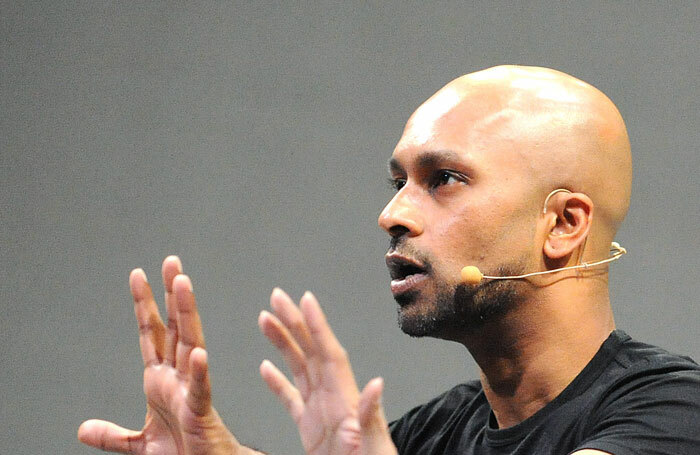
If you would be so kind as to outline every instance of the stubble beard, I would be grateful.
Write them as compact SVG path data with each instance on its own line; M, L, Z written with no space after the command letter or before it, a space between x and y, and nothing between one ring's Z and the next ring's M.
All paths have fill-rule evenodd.
M506 315L515 308L524 300L522 285L518 280L490 280L476 286L463 285L453 285L437 280L434 302L419 302L422 297L418 291L395 297L398 303L398 323L402 331L412 337L432 337L457 340L463 335L483 327L487 323L495 321ZM516 275L521 273L522 267L500 267L497 271L497 276ZM419 304L424 308L413 308Z

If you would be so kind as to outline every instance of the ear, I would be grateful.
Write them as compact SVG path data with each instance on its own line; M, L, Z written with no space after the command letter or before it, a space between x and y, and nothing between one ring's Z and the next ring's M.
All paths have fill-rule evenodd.
M565 193L561 192L549 200L545 209L545 216L549 217L549 230L543 246L543 252L548 259L557 260L568 256L583 246L591 228L594 204L590 198L582 193Z

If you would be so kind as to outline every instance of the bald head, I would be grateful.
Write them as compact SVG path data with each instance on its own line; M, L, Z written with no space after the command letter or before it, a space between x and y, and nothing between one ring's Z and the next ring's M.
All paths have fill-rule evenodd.
M399 322L404 331L415 336L431 335L470 343L468 332L484 321L505 323L508 335L534 327L574 323L577 331L584 326L608 333L613 327L607 288L607 269L602 267L573 272L561 268L607 257L616 231L628 208L631 178L630 150L625 126L617 109L603 93L578 79L550 69L529 67L501 66L460 77L437 92L412 114L390 159L390 176L396 192L379 216L379 225L393 238L386 260L392 270L392 291L399 305ZM493 280L473 286L464 286L460 273L466 264L476 266L486 275L501 277L548 271L562 272L534 276L527 280Z
M595 204L595 221L591 229L591 239L607 247L628 209L632 173L629 141L623 120L615 105L598 89L567 74L546 68L514 66L499 66L463 76L449 83L429 99L411 116L397 148L406 145L427 147L438 137L459 143L468 154L500 154L496 159L510 163L509 172L520 170L520 177L528 179L532 191L529 196L541 203L548 192L556 188L564 188L573 192L586 194Z

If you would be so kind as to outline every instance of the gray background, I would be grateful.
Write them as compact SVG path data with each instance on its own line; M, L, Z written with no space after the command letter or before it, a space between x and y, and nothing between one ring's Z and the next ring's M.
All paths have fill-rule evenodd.
M391 193L385 184L385 164L408 116L423 100L455 76L501 63L535 64L564 70L599 87L616 102L627 121L634 153L635 175L632 209L618 239L631 253L612 267L612 294L618 325L636 337L700 359L697 304L699 256L698 121L699 3L650 1L469 3L415 2L237 2L1 2L1 8L0 339L0 454L96 453L78 443L74 434L81 420L99 416L136 429L142 424L141 360L126 279L131 268L142 265L158 290L160 262L167 254L178 253L194 280L207 336L217 409L241 440L277 453L301 453L295 426L257 376L261 359L281 360L258 331L255 321L273 286L280 285L298 299L306 288L316 292L351 359L360 384L378 374L386 377L386 409L390 419L456 383L475 376L476 368L462 347L444 342L410 339L399 332L382 257L388 243L375 218Z

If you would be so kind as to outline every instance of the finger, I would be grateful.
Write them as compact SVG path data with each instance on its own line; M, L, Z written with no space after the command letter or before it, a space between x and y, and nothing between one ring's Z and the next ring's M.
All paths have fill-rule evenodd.
M295 388L278 368L268 360L264 360L260 366L260 374L270 390L274 393L287 410L295 422L298 422L304 410L304 404L300 392Z
M278 318L287 329L303 352L307 360L307 381L309 389L314 389L320 385L322 376L321 363L317 356L315 347L311 338L303 316L300 310L286 293L279 288L275 288L272 293L270 299L270 303L273 310Z
M360 430L362 441L362 454L396 454L397 452L390 435L381 400L384 385L382 378L373 378L365 387L361 393L359 407L359 414Z
M299 309L285 292L278 288L274 288L270 298L270 303L273 310L278 319L283 323L294 338L302 350L309 356L314 356L314 347L312 342L302 314Z
M318 359L312 359L312 363L318 362L318 369L322 386L327 390L331 390L338 394L342 395L345 405L354 409L357 403L359 393L354 378L347 353L340 344L330 328L316 298L311 292L306 292L300 302L300 308L310 335Z
M313 343L315 351L326 361L341 363L348 363L347 354L333 333L329 326L317 300L313 294L307 291L302 298L300 302L301 311Z
M173 292L175 292L178 333L178 337L176 349L176 368L181 374L186 375L189 369L189 356L193 348L198 347L205 348L204 340L200 318L197 309L190 278L186 275L180 274L175 277L173 281Z
M134 302L134 308L139 330L139 337L141 350L143 361L146 366L161 362L164 346L165 327L160 317L156 303L154 299L144 271L139 268L132 270L129 280L130 287Z
M89 420L82 423L78 430L78 438L80 442L90 446L104 451L124 453L129 454L134 453L141 447L143 439L141 432L126 429L113 423L101 420Z
M182 273L182 265L180 259L176 256L170 255L163 261L162 270L162 275L165 292L165 301L167 313L167 328L165 340L165 346L163 354L163 362L169 365L173 365L175 361L175 354L178 335L177 326L177 318L176 299L173 290L173 280L177 275Z
M187 397L187 403L190 409L198 416L203 416L210 412L211 406L211 388L208 371L207 351L200 347L192 349L189 359L189 372L190 376L189 381L189 389Z
M291 371L296 385L304 399L308 398L309 388L306 357L301 349L284 325L280 322L278 318L266 311L262 311L259 316L258 323L261 331L283 355L285 362Z

